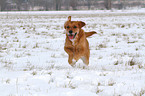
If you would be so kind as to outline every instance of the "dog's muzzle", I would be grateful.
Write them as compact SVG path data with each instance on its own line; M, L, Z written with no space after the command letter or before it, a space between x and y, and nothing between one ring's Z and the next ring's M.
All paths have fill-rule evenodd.
M70 40L74 39L77 34L77 31L76 33L72 33L70 34L69 32L68 36Z

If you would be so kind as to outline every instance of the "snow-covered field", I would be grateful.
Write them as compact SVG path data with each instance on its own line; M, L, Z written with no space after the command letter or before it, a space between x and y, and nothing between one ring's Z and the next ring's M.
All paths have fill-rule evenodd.
M131 12L127 11L123 12L86 11L85 11L75 11L71 12L6 12L0 13L0 96L145 96L145 12ZM64 46L65 35L63 25L69 15L71 15L73 20L80 20L85 21L87 25L83 29L87 31L95 30L99 34L94 35L88 39L90 46L90 63L88 67L84 67L84 65L81 60L78 61L75 68L73 68L68 64L67 59L68 57L63 48Z

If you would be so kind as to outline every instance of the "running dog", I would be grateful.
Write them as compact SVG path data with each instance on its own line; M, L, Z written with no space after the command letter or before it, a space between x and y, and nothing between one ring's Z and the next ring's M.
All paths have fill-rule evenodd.
M68 56L68 61L71 66L74 66L76 62L80 59L83 59L81 60L85 63L83 64L89 65L89 62L90 52L88 40L86 38L94 34L96 34L96 32L95 31L87 32L83 32L85 31L81 28L86 25L84 22L80 21L71 21L71 16L69 16L67 21L66 21L64 25L66 36L64 49L68 55L69 57Z

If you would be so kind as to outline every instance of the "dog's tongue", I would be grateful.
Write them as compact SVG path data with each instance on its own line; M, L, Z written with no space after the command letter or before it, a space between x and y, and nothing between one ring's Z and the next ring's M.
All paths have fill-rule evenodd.
M67 36L70 38L68 39L74 39L74 36L72 35Z

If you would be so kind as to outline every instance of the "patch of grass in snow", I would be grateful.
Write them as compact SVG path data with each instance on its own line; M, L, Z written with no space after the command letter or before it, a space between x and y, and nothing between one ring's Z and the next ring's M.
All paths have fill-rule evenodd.
M33 45L33 49L38 48L39 48L39 46L37 42L34 47Z
M108 82L108 86L112 86L117 83L113 80L111 78Z
M29 71L35 69L35 66L33 65L28 61L26 62L27 64L26 68L23 69L23 71Z
M139 69L143 68L143 67L142 63L138 61L133 58L132 59L128 61L128 65L130 66L134 66L137 65Z
M137 92L132 92L133 96L144 96L145 94L145 88L143 88L139 91L141 92L135 93Z
M9 84L10 83L10 79L9 78L5 79L1 78L1 83L4 83Z
M101 93L99 92L103 92L103 89L99 89L97 86L96 94Z
M98 48L99 46L99 49L103 48L107 48L106 44L99 44Z
M1 64L4 64L4 67L9 68L11 68L13 64L12 60L2 59L0 60Z
M71 79L68 83L69 84L65 84L64 87L64 88L68 88L75 89L77 87L75 86L74 86L72 82L71 83Z
M7 78L6 83L10 83L10 79L8 79Z
M35 75L37 75L37 73L38 72L34 71L32 73L33 77Z

